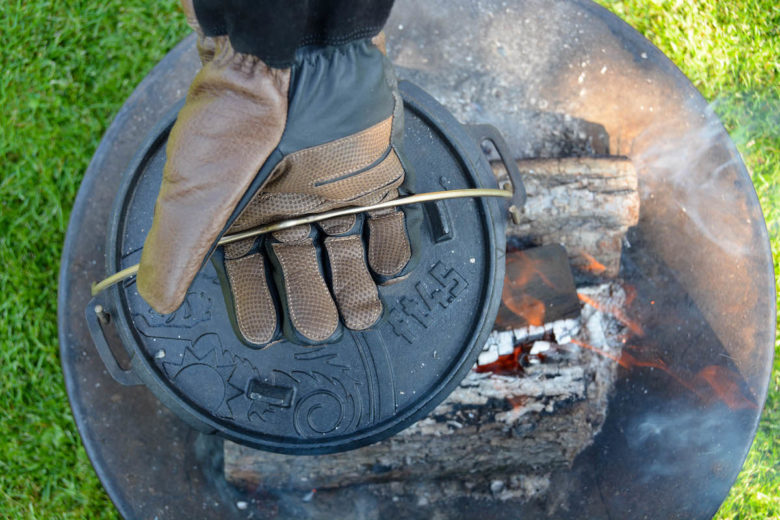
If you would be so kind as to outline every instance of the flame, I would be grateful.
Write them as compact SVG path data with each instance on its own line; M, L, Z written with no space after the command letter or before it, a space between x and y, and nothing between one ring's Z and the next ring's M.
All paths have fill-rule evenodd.
M706 403L717 399L733 410L759 408L754 398L744 389L740 375L727 367L716 365L707 366L694 375L688 371L673 370L656 353L658 348L627 343L631 337L644 336L644 330L638 321L629 317L624 309L630 309L637 296L637 288L624 283L625 301L621 306L600 301L578 292L578 300L604 313L611 315L627 327L631 334L622 335L617 339L625 345L619 356L574 338L570 342L615 362L625 369L648 368L660 370ZM502 294L502 303L514 314L524 319L529 325L544 326L546 309L544 303L524 292L523 288L537 276L546 284L553 287L536 265L536 261L528 258L522 251L514 251L507 259L507 274ZM517 344L512 354L501 356L493 363L475 367L477 373L490 372L501 375L519 375L524 372L523 362L531 345ZM584 252L589 264L582 269L597 274L607 269L593 257ZM509 400L514 409L524 404L519 400ZM648 305L656 305L656 300L650 300Z
M589 344L583 341L573 338L570 342L581 347L595 352L602 356L612 360L624 367L629 368L622 362L621 358L614 355L604 350Z
M527 323L532 326L543 326L546 310L544 303L539 300L534 298L527 294L514 294L505 286L502 295L502 301L506 307L518 316L524 318Z
M640 324L626 316L622 309L611 305L607 305L597 301L584 294L578 293L578 296L580 300L600 311L613 316L635 334L641 337L644 333Z
M696 376L696 380L707 385L715 392L716 396L728 406L731 410L746 409L758 409L757 403L756 403L744 393L740 387L740 380L734 372L724 367L715 365L710 365L701 370Z
M512 354L500 355L497 360L491 363L483 365L476 365L473 370L478 373L485 373L489 372L499 375L514 375L519 376L524 373L524 364L530 357L542 361L546 358L546 354L540 353L532 355L530 353L536 340L528 342L528 341L515 344ZM545 332L541 339L553 342L553 337ZM551 347L556 348L555 343Z
M544 302L529 295L525 289L536 277L549 287L553 287L552 283L544 274L539 265L540 261L530 258L522 251L513 251L508 255L506 263L506 273L502 293L502 303L514 314L524 319L527 324L533 326L541 326L545 324L546 308Z
M705 367L692 379L671 369L662 359L648 360L639 359L625 350L629 349L644 350L640 347L632 345L626 346L619 357L604 350L577 339L571 339L573 343L614 361L626 369L641 367L659 369L671 377L682 386L695 394L703 401L708 402L712 401L712 395L710 390L714 390L716 397L727 405L731 410L748 409L758 409L757 404L741 390L739 376L731 370L721 366L713 365Z
M507 254L506 266L505 286L509 285L516 288L521 288L528 285L535 276L542 280L547 286L554 287L554 285L544 274L541 268L537 266L542 260L530 258L524 251L518 250Z
M664 371L669 372L669 369L663 360L659 359L653 360L642 360L630 354L624 349L619 356L613 354L575 338L570 341L579 346L595 352L614 361L624 368L630 369L635 367L656 368ZM624 348L631 348L630 345Z
M572 343L593 351L599 354L614 361L624 368L629 369L640 367L658 369L666 373L674 379L684 387L702 397L698 390L671 370L662 359L658 358L654 360L646 360L640 359L630 354L625 350L633 347L632 345L626 346L619 357L577 339L572 339Z
M579 266L582 270L598 275L606 271L606 267L598 261L591 255L584 251L580 251L581 256L585 258L588 263L584 265Z

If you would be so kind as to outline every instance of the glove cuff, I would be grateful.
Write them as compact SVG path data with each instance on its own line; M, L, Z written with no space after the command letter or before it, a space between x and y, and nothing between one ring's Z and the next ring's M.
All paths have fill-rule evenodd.
M373 0L369 2L355 2L351 0L319 0L315 2L291 2L287 0L233 0L229 2L222 0L182 0L183 4L190 3L192 15L196 15L205 36L228 36L237 51L260 57L265 63L277 68L285 68L294 64L296 51L305 46L330 46L346 44L377 35L385 24L394 0Z

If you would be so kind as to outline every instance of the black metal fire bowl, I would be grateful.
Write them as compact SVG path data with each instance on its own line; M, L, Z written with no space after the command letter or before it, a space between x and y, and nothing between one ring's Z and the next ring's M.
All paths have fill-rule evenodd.
M555 111L603 125L610 137L610 153L628 155L637 167L642 197L640 223L629 235L621 274L637 289L636 307L645 335L664 358L668 371L638 367L623 368L601 432L569 469L552 476L555 508L549 503L452 504L443 513L460 517L500 518L504 516L586 518L707 518L714 514L733 483L751 444L767 391L775 334L774 282L767 230L750 179L733 144L698 92L670 61L634 30L603 9L585 1L479 2L399 2L388 25L389 51L404 76L431 93L463 123L492 123L503 133L518 158L539 153L529 147L539 130L530 114ZM145 387L120 387L108 374L93 345L82 313L90 299L89 284L106 275L105 243L112 205L122 176L151 129L183 95L199 65L191 37L168 54L128 99L103 139L87 171L72 214L62 258L59 299L60 344L64 374L76 422L94 468L121 514L128 518L244 518L273 513L281 516L360 517L359 505L329 502L326 493L306 504L283 494L268 496L262 503L263 511L235 507L241 496L220 480L219 439L199 434L165 408ZM702 374L738 374L727 381L739 386L740 401L698 395L687 386L686 377ZM402 501L371 504L369 515L428 517L431 511Z

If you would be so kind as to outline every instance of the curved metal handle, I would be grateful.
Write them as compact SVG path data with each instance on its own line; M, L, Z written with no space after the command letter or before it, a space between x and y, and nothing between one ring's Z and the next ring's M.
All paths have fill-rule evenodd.
M469 124L463 126L476 141L481 148L483 141L489 141L495 148L508 173L512 186L513 195L508 210L515 224L519 224L521 216L522 209L525 204L527 197L526 191L518 168L511 150L498 129L491 125L487 124Z
M107 316L98 298L96 297L91 299L85 310L85 315L89 332L97 351L107 370L114 380L125 386L132 386L141 385L142 383L133 371L122 369L108 344L104 333L102 324L103 316Z
M482 188L475 189L460 189L416 194L387 201L368 206L354 207L348 207L316 214L307 215L261 226L238 233L223 236L216 245L223 245L248 238L305 224L315 223L332 218L399 206L449 199L479 197L495 197L512 199L516 196L510 190ZM139 269L139 264L134 264L98 282L92 284L91 291L93 296L125 279L136 275ZM523 188L523 202L525 192Z

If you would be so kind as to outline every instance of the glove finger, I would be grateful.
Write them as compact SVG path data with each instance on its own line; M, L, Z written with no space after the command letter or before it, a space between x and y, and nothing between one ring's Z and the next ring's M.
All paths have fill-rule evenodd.
M334 218L320 223L320 227L329 235L324 241L330 266L332 292L342 319L347 328L355 330L364 330L375 324L382 315L382 306L375 283L368 269L365 252L361 235L362 219L352 216Z
M400 276L409 263L412 254L410 242L407 232L404 213L397 209L393 209L369 212L368 223L369 244L368 249L368 261L371 268L381 282Z
M193 81L187 99L170 134L166 149L167 157L152 226L146 239L137 280L140 294L154 309L163 314L173 312L180 305L189 286L241 199L280 140L285 124L287 83L290 71L275 71L236 54L234 61L212 61L204 66Z
M224 246L224 263L230 290L235 320L240 334L247 342L259 346L269 343L278 335L277 313L269 287L266 271L266 263L262 249L256 248L254 238Z
M268 249L270 258L274 266L274 277L282 306L284 317L283 331L286 337L294 342L302 344L312 344L336 341L341 333L338 311L324 279L320 260L314 244L311 226L305 225L274 233Z

